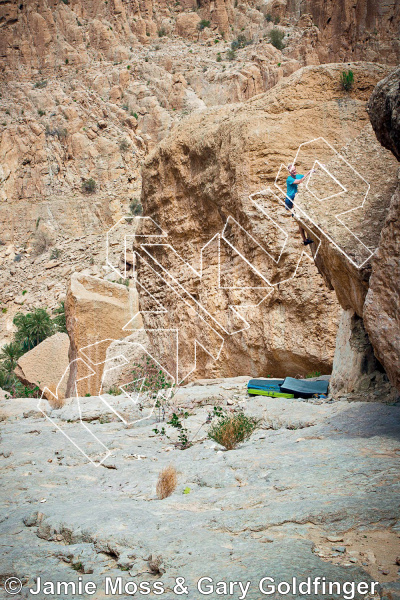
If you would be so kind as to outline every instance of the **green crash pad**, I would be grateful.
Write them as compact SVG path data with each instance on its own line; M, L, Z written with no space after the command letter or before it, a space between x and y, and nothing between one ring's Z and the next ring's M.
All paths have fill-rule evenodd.
M294 398L294 394L285 393L272 390L267 390L248 388L247 390L250 396L251 395L262 395L272 397L274 397Z

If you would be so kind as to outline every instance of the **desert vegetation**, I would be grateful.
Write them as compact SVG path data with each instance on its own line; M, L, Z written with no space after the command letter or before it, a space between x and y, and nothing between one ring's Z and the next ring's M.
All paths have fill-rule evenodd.
M349 71L344 71L341 73L340 80L341 86L343 90L348 92L352 89L354 82L354 74L352 70L347 70Z
M177 484L177 472L174 466L170 465L165 468L159 473L158 479L156 487L156 492L159 499L164 499L168 497L173 493L176 488Z
M256 417L249 416L242 412L236 413L226 413L221 416L216 423L211 426L208 433L208 437L212 439L222 446L227 450L231 450L237 447L240 443L245 441L250 438L253 432L259 427L260 421Z
M3 346L0 355L0 387L14 397L28 397L38 395L39 389L36 385L31 389L23 385L15 375L14 370L20 357L27 352L39 344L48 337L58 332L66 332L66 326L64 304L63 301L54 312L55 316L53 317L43 308L37 308L32 311L25 314L21 313L17 313L14 318L13 322L17 329L14 335L13 341Z

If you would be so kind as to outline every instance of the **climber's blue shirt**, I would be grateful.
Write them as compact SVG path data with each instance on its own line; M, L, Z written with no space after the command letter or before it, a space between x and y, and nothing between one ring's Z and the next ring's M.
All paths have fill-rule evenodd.
M295 178L291 176L288 177L286 181L287 189L287 197L293 200L297 192L298 186L293 183L295 180L303 178L303 175L299 174L296 174Z

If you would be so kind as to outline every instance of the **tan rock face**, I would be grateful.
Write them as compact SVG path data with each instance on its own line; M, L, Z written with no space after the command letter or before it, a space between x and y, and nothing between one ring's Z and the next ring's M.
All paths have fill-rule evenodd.
M88 393L96 395L101 393L102 385L102 378L107 349L112 342L128 335L130 331L123 331L123 327L127 324L138 311L137 293L123 285L105 281L94 277L74 274L71 278L65 305L68 332L71 340L70 361L75 361L71 367L67 390L69 396L75 395L75 383L78 395L83 396Z
M185 13L178 16L176 20L176 30L179 35L187 39L192 40L197 40L199 37L199 31L198 26L201 20L197 13L191 13L185 14Z
M381 234L378 252L372 264L372 272L369 288L364 307L364 321L377 357L382 363L392 383L400 390L400 237L400 182L397 187L391 199L390 208ZM379 140L399 158L400 154L400 144L398 134L399 128L398 101L398 93L400 78L400 69L393 73L378 85L369 104L369 110L370 118Z
M336 398L345 396L349 399L392 402L397 400L399 394L391 385L382 367L374 355L374 351L364 327L363 319L356 315L353 310L344 310L340 319L336 343L332 374L329 386L329 393Z
M280 165L292 161L300 144L323 135L335 148L360 144L366 117L365 102L384 69L370 65L364 67L352 65L360 82L351 99L340 93L339 81L341 66L311 67L298 72L266 94L241 105L229 107L193 118L163 142L147 162L144 169L142 203L145 210L168 234L167 240L180 255L181 259L163 247L147 249L146 258L137 264L139 280L167 308L167 315L144 314L145 325L153 328L181 326L182 343L188 355L193 355L193 339L202 340L203 347L218 349L218 338L192 315L191 309L196 308L224 339L219 360L203 359L199 374L277 374L288 375L305 374L315 370L328 372L332 365L338 314L338 307L334 294L325 286L316 269L301 253L304 249L297 225L273 194L248 196L270 185L282 197L273 184ZM153 271L168 277L170 272L190 295L176 294L176 282L168 289ZM248 329L232 334L239 326L229 308L235 305L250 325ZM298 166L301 173L313 166L315 149ZM321 147L318 156L322 162L329 159L330 149ZM199 273L195 277L181 260L188 262ZM225 283L218 286L218 261ZM153 339L161 354L166 354L163 343ZM258 303L259 307L247 311L243 305ZM218 234L220 247L209 241ZM148 300L141 295L141 309ZM203 263L201 268L200 255L203 246ZM365 148L371 142L362 138ZM257 292L248 289L265 287Z
M377 356L383 365L392 383L400 390L400 318L399 314L400 300L400 243L399 234L400 212L400 184L391 200L390 208L382 231L378 253L373 262L372 273L370 280L370 285L364 307L364 317L365 325Z
M286 4L286 16L290 17L310 14L314 23L320 30L318 52L321 62L333 61L364 60L382 62L397 65L400 54L400 43L398 38L399 16L396 3L383 0L359 0L355 2L348 0L339 0L331 3L324 0L288 0Z
M18 361L15 373L23 384L30 387L37 385L42 392L47 387L50 393L46 393L45 397L50 400L55 394L60 401L66 398L67 381L68 377L69 353L70 344L68 335L64 333L59 333L47 338L37 346L22 356Z

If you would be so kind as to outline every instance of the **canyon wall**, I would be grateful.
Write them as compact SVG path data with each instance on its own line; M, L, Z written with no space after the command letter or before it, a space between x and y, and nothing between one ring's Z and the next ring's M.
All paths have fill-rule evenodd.
M141 194L140 169L145 155L188 115L211 106L244 101L271 88L281 79L305 65L337 60L364 59L391 64L398 62L398 3L359 3L352 9L347 3L297 2L260 4L252 0L236 2L230 0L170 2L113 0L107 3L96 0L35 0L31 2L8 0L0 3L0 78L3 83L0 116L0 210L1 240L27 248L32 240L38 219L51 229L72 236L106 229L128 211L130 203ZM277 28L283 36L282 49L272 46L269 38L272 28ZM89 198L83 186L88 179L94 179L96 190ZM236 40L237 47L232 55L231 40Z
M370 60L396 65L399 61L400 51L399 26L400 20L400 0L337 0L333 2L329 0L287 0L284 14L289 17L293 15L299 18L305 14L310 14L313 22L319 31L319 35L317 51L321 62L333 61ZM282 2L276 2L276 8L282 12Z

